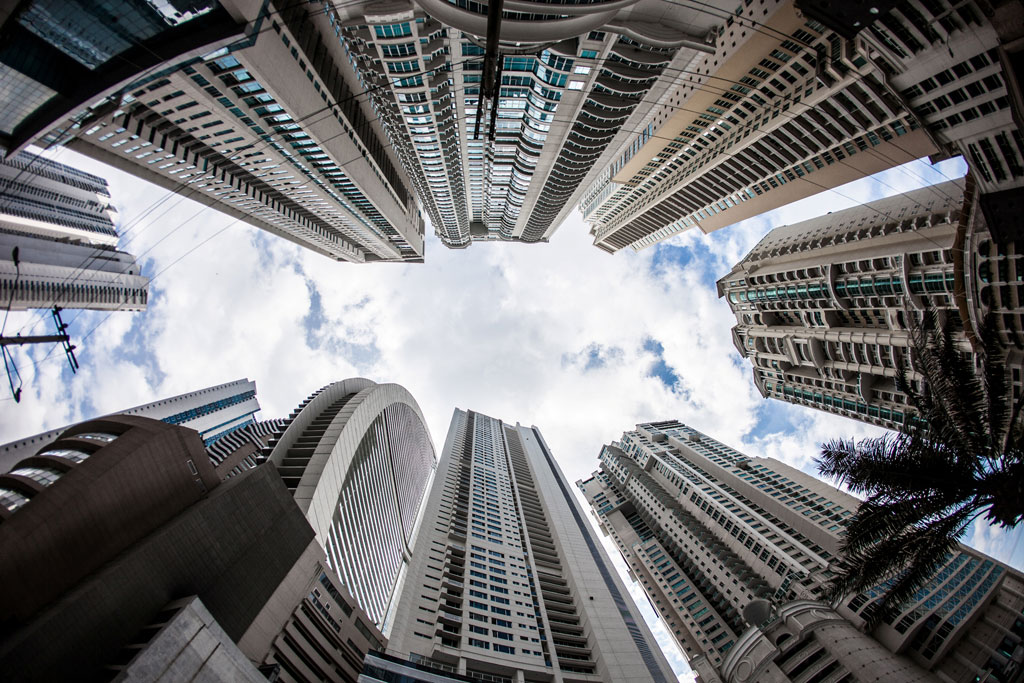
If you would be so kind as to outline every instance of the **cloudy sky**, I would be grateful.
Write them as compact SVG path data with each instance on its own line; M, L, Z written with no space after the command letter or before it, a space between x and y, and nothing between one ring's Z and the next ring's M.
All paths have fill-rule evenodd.
M606 254L596 248L577 213L545 244L475 244L466 250L448 250L428 234L425 264L339 264L64 149L55 158L107 178L120 218L122 248L138 256L152 281L146 313L66 312L82 369L72 377L62 354L41 347L15 354L25 384L21 404L0 398L0 443L108 412L243 377L256 380L263 418L286 416L307 394L332 381L357 376L404 385L420 401L436 446L441 448L455 406L540 428L570 481L588 477L601 447L638 422L676 418L751 455L772 456L810 472L818 443L830 437L870 437L881 430L825 413L762 399L752 384L750 367L735 351L729 334L735 320L713 286L770 228L965 174L960 160L901 167L704 236L693 231L639 253ZM1024 550L1017 537L976 528L970 543L1018 567L1024 566ZM48 334L48 314L11 313L7 333ZM680 674L688 669L660 626L659 637ZM650 612L638 590L633 595Z

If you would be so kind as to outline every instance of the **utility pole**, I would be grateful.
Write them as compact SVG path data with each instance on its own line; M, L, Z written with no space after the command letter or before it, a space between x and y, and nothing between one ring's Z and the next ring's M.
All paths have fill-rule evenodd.
M67 333L67 324L62 321L60 314L62 308L55 306L51 312L58 334L35 336L0 336L0 350L2 354L12 396L16 402L20 402L22 387L21 376L7 347L35 344L52 343L57 343L61 344L73 373L77 372L79 365L74 353L75 346L70 343L70 337ZM14 375L18 377L18 387L14 386Z

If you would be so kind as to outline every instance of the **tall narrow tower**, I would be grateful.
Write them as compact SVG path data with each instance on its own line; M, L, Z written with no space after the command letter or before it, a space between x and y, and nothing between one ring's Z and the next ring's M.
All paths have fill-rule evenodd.
M1019 624L1024 601L1024 575L963 545L896 616L867 633L863 616L880 594L877 590L846 598L834 607L820 601L821 587L830 576L833 561L840 552L843 528L860 502L828 484L773 459L748 456L678 421L641 424L601 450L601 468L589 480L578 482L605 532L612 538L703 683L788 683L798 681L929 681L1020 680L1010 654L1024 636Z
M478 413L455 410L438 471L437 483L432 489L389 646L391 652L420 667L512 681L675 681L669 666L612 567L537 428L514 426ZM399 664L378 657L372 664L384 668Z

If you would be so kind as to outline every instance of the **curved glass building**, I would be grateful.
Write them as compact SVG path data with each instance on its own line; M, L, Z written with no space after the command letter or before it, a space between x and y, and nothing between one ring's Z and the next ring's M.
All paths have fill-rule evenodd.
M368 615L380 627L385 626L395 597L404 578L423 501L436 467L436 453L420 408L409 392L397 384L378 384L360 377L328 384L307 398L289 417L284 431L268 445L269 459L277 469L326 550L329 563Z

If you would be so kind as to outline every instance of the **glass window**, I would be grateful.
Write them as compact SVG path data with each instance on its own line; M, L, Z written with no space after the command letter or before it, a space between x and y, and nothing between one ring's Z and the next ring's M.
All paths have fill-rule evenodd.
M90 454L83 451L72 449L55 449L42 452L40 455L58 457L66 459L76 463L79 463L90 457Z
M73 435L74 438L86 439L106 443L111 442L117 438L117 435L100 432L87 432Z
M45 486L48 486L58 479L62 473L54 469L39 467L22 467L11 471L10 474L23 476L33 480Z
M0 504L11 512L15 511L29 501L29 498L21 493L10 489L0 488Z

